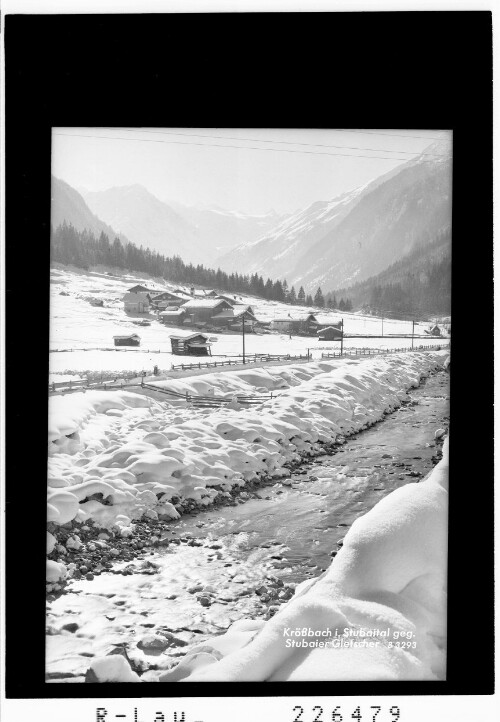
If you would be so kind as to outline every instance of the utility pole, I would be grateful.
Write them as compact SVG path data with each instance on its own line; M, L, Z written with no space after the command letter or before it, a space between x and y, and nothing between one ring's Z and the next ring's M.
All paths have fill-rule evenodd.
M414 334L415 322L413 319L412 324L412 351L414 347Z
M343 354L343 347L344 325L344 321L345 320L341 319L341 357Z
M242 335L243 355L243 364L247 363L246 362L245 357L245 313L243 313L242 320Z
M383 316L381 320L382 322L382 338L384 335L384 330L383 332L384 324L384 319Z

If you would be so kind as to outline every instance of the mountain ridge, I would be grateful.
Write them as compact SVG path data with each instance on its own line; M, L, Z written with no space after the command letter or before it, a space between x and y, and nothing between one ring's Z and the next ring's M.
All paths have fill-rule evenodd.
M279 226L261 239L236 249L218 260L222 268L229 272L240 264L253 273L261 273L264 269L273 276L286 277L290 285L303 285L307 292L313 292L320 284L326 292L372 275L410 250L411 246L426 234L431 236L447 225L451 217L451 162L450 145L445 139L431 144L418 156L402 164L364 185L342 194L328 201L318 201L288 218ZM416 201L425 206L426 212L414 207Z

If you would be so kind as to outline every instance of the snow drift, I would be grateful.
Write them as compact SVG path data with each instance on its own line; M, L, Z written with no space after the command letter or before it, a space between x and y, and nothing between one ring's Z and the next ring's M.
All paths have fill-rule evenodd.
M448 485L448 443L446 439L442 459L425 481L400 487L383 499L366 514L355 521L345 537L342 548L326 572L315 580L308 580L297 587L295 596L268 622L239 620L223 635L194 649L178 666L162 675L159 681L264 681L329 680L434 680L446 678L446 596Z
M159 402L140 394L121 391L91 391L50 398L49 417L48 519L56 524L91 519L102 527L119 526L126 536L132 522L144 515L154 518L177 518L176 502L190 499L201 505L209 505L218 494L228 495L232 488L261 477L278 477L290 475L285 464L299 460L301 456L322 453L322 443L341 443L346 435L362 430L402 403L408 388L418 385L421 377L442 364L448 352L395 354L387 357L348 361L331 360L315 363L211 374L163 383L170 388L184 391L230 395L273 390L279 391L279 397L250 408L194 410L182 400Z

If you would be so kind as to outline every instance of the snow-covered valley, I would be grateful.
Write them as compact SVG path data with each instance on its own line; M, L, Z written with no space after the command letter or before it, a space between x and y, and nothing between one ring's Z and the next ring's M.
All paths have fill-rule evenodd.
M133 319L124 312L122 299L128 288L139 282L152 282L135 274L108 275L106 271L86 271L60 266L51 270L51 297L50 366L51 380L63 375L83 375L87 372L109 374L127 371L146 371L150 374L156 364L161 370L169 370L172 363L188 363L194 359L187 356L172 356L170 335L179 331L177 327L163 325L154 314L140 314L151 321L151 326L138 327L133 324ZM346 312L334 313L312 308L321 322L325 319L337 321L343 318L345 333L378 336L385 334L384 338L345 338L343 348L398 348L410 345L412 340L390 337L391 334L411 334L413 323ZM320 342L318 338L283 334L246 334L246 354L307 354L308 348L313 358L320 358L322 352L339 351L339 342ZM264 321L287 317L291 307L287 304L244 296L238 296L239 302L251 305L258 319ZM210 334L216 339L212 348L213 360L220 360L229 355L237 355L242 353L242 339L239 333ZM113 335L133 333L141 335L141 346L137 349L121 348L118 352L113 345ZM416 340L414 344L439 345L444 341L430 336L424 340ZM155 278L155 284L172 291L176 286ZM426 324L415 324L415 334L423 334ZM105 306L91 306L91 299L101 300Z

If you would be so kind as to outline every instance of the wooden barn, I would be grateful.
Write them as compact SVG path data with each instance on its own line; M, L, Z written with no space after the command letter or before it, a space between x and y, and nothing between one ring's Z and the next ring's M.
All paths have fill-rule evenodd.
M115 346L140 346L140 336L137 334L131 334L129 335L118 335L113 337Z
M172 325L181 326L183 323L186 316L186 311L182 308L168 308L160 312L159 315L160 322L166 325Z
M320 341L336 341L341 339L343 334L340 322L339 324L331 325L323 328L317 331L318 336Z
M222 299L193 299L185 303L182 308L186 311L186 317L184 323L199 324L204 324L211 323L214 316L226 310L232 309L231 304Z
M242 329L243 319L245 322L245 330L251 332L258 321L254 314L252 307L243 305L236 305L229 309L226 309L213 317L211 322L215 325L231 328L231 329L240 331Z
M125 312L136 313L147 313L150 309L150 304L149 295L146 294L129 292L124 295L123 299Z
M172 354L179 355L185 355L204 356L211 355L211 343L208 339L207 335L200 333L191 333L193 334L172 335L170 336L172 348Z
M304 335L310 335L315 334L318 328L319 324L314 314L310 312L301 313L292 311L285 317L272 320L270 329L284 333Z

